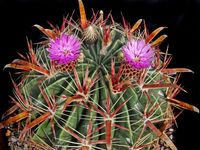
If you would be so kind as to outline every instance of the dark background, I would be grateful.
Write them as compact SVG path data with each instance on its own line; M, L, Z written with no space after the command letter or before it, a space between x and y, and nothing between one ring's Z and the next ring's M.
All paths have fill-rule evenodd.
M169 44L170 51L173 55L173 59L170 67L184 67L189 68L194 71L194 74L186 73L181 76L181 82L183 87L189 92L180 94L178 98L195 105L200 108L200 47L200 0L182 0L178 1L172 0L123 0L119 1L103 0L83 0L85 5L88 16L92 15L91 7L96 11L100 9L104 10L104 14L108 14L111 9L112 13L116 21L121 22L121 11L125 18L132 24L136 21L141 18L145 19L150 30L151 31L160 26L166 26L169 28L162 32L168 34L169 37L167 41ZM62 17L75 10L75 19L78 15L78 0L17 0L13 1L9 0L0 0L0 116L8 107L8 102L9 100L8 95L12 94L11 89L12 87L8 70L3 70L3 67L17 57L17 52L24 54L27 52L26 36L34 42L40 41L41 33L36 29L32 27L35 23L49 28L47 21L60 25L62 21ZM178 128L175 133L175 143L179 150L193 150L200 149L199 130L200 132L200 115L189 111L184 111L182 115L177 120L178 124ZM7 150L3 146L5 143L4 131L0 131L0 150Z

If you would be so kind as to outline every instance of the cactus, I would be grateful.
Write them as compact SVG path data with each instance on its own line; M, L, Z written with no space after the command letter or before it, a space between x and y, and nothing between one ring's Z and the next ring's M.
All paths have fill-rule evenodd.
M178 82L180 73L193 71L186 68L167 68L172 58L168 51L168 47L164 52L159 49L159 45L166 39L167 35L161 35L156 38L165 27L159 27L149 34L145 21L140 18L131 28L122 15L123 22L122 25L115 22L111 14L105 16L102 11L93 14L92 18L88 21L85 11L83 3L79 0L80 20L75 22L71 17L64 18L61 27L54 26L50 23L51 29L44 28L39 25L33 25L48 37L38 45L37 48L33 48L32 42L27 40L29 53L25 56L20 54L21 59L16 59L4 68L12 68L20 70L20 80L17 84L12 78L14 89L14 96L10 96L14 105L2 116L3 120L0 124L0 128L7 128L7 133L11 149L26 149L71 150L75 149L84 150L116 150L120 149L127 150L140 150L160 149L167 147L173 150L177 149L171 138L171 131L175 124L176 119L183 109L199 112L198 108L194 106L176 99L176 95L181 91L185 91Z

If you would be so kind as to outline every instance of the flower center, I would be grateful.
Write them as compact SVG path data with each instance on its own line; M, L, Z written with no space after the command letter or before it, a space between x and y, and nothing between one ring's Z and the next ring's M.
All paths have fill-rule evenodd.
M65 48L63 53L65 56L69 55L70 51L66 49Z
M133 59L135 62L138 62L142 59L138 56Z

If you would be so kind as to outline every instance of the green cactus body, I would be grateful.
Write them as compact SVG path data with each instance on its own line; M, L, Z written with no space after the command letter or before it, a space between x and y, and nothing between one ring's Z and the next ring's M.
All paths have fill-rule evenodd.
M158 46L166 37L166 35L162 35L154 41L153 39L163 28L159 28L147 35L146 25L141 29L142 20L139 20L131 29L125 24L122 26L114 22L111 15L104 20L102 11L96 14L96 18L91 23L87 21L82 2L79 0L81 20L80 24L75 24L66 18L66 22L65 26L58 30L57 28L49 29L45 29L38 25L34 25L48 37L47 44L43 44L33 51L31 44L29 42L29 54L27 59L18 59L7 65L6 67L14 68L24 70L21 81L18 85L13 81L15 87L13 100L17 109L12 113L16 115L0 123L2 127L10 126L13 131L10 138L14 136L17 140L17 143L23 143L24 146L18 144L18 148L40 149L83 150L116 150L120 149L127 150L137 150L142 149L146 150L155 149L160 149L164 146L175 150L176 148L166 131L173 126L176 116L173 112L174 106L198 112L198 108L180 101L175 98L179 91L184 90L177 84L179 72L192 72L188 69L182 68L166 68L171 59L167 50L165 54L159 50ZM66 64L59 65L56 61L52 61L49 56L49 42L58 38L63 34L76 35L81 41L80 55L76 60ZM131 67L126 60L123 51L123 46L132 39L137 40L145 40L146 44L149 44L154 54L154 58L149 67L139 69ZM11 141L11 147L16 146L16 142ZM140 57L133 59L140 62ZM113 23L108 24L109 18ZM10 113L6 112L5 118Z

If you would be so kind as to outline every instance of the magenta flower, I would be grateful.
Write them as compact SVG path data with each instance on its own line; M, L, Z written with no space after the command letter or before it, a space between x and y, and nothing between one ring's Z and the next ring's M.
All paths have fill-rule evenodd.
M77 37L73 35L62 34L60 37L55 39L56 40L51 39L50 42L50 44L48 50L50 59L57 62L60 65L68 64L73 61L78 59L78 58L80 54L81 43Z
M124 48L122 48L125 60L132 68L137 69L142 69L149 68L151 66L152 62L154 59L154 50L152 49L150 44L146 44L144 39L140 40L134 40L134 39L130 41L125 45L122 47Z

